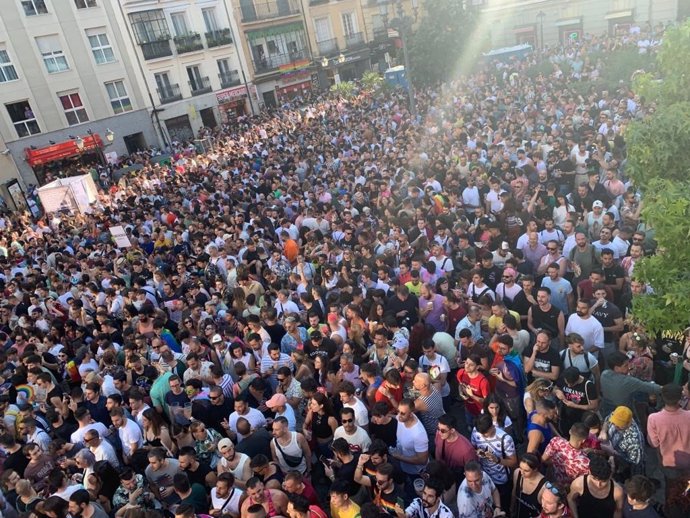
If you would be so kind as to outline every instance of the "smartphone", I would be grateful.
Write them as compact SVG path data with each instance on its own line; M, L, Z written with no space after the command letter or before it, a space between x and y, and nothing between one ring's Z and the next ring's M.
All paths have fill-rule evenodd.
M404 502L403 498L399 497L396 500L396 505L404 509Z

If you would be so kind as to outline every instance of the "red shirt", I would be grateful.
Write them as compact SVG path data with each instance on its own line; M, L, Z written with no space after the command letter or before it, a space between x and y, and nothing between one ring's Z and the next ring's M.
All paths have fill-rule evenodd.
M375 402L384 402L388 405L389 409L389 413L396 410L391 403L390 399L381 392L384 386L385 380L377 390L375 394ZM395 389L388 387L388 390L396 401L399 403L403 397L403 389L401 385L399 388Z
M457 379L459 383L467 385L472 388L473 394L478 397L485 398L490 394L490 384L486 377L480 373L476 376L472 378L466 373L464 369L460 369L457 374ZM465 407L472 415L476 416L480 415L482 408L482 404L471 398L470 398L465 401Z

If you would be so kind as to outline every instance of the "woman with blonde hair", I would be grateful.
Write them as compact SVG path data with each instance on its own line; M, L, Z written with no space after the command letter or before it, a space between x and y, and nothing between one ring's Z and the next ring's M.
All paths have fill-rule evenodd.
M551 397L553 386L553 382L544 378L539 378L526 387L524 396L523 397L523 405L528 415L535 410L537 402L546 399L554 399Z

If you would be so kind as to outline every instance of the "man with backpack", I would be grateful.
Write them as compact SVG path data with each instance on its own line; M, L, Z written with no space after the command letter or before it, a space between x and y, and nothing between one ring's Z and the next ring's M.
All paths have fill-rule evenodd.
M559 353L564 369L571 367L576 367L584 379L594 381L596 388L600 388L600 375L601 373L599 363L595 355L585 351L584 340L582 336L576 333L571 333L566 336L566 342L567 348Z

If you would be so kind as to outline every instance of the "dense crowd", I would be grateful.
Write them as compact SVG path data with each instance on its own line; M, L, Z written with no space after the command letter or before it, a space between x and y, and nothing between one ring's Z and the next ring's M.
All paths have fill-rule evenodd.
M238 121L237 125L208 132L212 145L201 154L192 146L175 142L170 166L153 161L152 153L133 154L125 165L142 165L119 180L100 174L102 192L89 214L6 215L0 218L0 374L2 515L39 518L262 517L323 518L659 517L689 516L690 413L687 409L690 335L686 323L653 340L630 314L633 299L654 289L635 279L635 262L655 252L654 231L641 220L642 199L625 177L625 127L652 109L622 83L616 91L575 90L601 76L603 63L589 58L628 45L653 53L663 33L648 28L613 38L591 36L536 56L489 63L463 80L416 92L420 118L411 117L401 92L363 91L353 99L325 97ZM132 246L116 248L108 228L122 224ZM551 62L550 75L529 74L538 59Z

